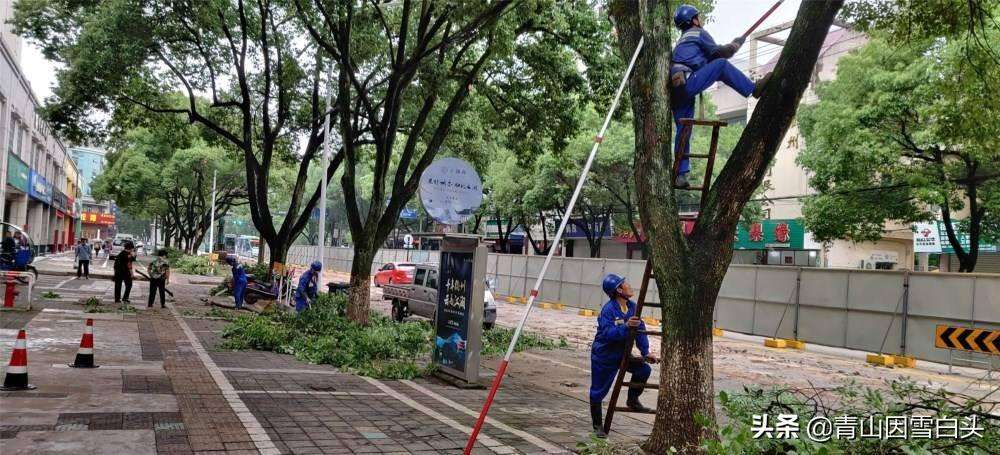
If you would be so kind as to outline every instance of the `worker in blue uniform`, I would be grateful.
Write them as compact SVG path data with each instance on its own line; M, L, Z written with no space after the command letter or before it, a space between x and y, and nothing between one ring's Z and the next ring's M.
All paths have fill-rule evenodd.
M300 313L309 307L309 300L313 300L318 297L318 285L319 275L323 265L318 261L314 261L311 265L300 277L295 292L295 310Z
M233 293L236 309L243 309L244 297L248 283L248 278L243 265L233 256L226 256L226 262L232 267L233 287Z
M681 118L694 118L695 103L697 95L720 80L744 97L758 97L769 79L770 72L755 83L727 60L733 56L745 41L744 37L738 37L728 44L718 45L707 31L702 28L703 22L697 9L690 5L682 5L675 11L674 24L683 31L672 54L670 73L672 109L676 132L675 145L675 154L682 152L683 156L675 182L675 188L688 188L687 175L690 169L689 161L690 137L681 151L680 145L682 132Z
M645 331L645 325L636 315L636 303L630 300L634 293L623 277L609 273L603 280L602 287L610 300L603 306L598 321L598 325L591 353L592 383L589 395L593 427L596 435L601 438L607 437L602 424L602 401L607 394L616 376L625 351L630 328ZM635 344L643 357L637 358L630 356L626 367L631 376L626 406L636 412L650 411L638 400L651 373L651 368L647 363L657 363L657 358L650 353L648 336L644 333L638 333L635 337Z

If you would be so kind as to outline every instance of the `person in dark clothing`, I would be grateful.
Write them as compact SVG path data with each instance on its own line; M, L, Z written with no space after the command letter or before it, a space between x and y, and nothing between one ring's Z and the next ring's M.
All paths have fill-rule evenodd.
M75 257L79 264L77 268L77 277L78 279L82 277L89 280L89 264L92 258L92 253L93 251L86 238L81 238L79 243L75 249Z
M161 308L165 308L166 300L165 301L166 282L168 281L170 272L168 260L166 260L167 252L164 248L157 251L157 258L148 266L149 274L150 286L149 290L148 307L152 307L155 300L156 291L159 291L161 303Z
M114 295L115 303L130 303L129 297L133 282L133 273L132 264L135 259L133 242L127 240L124 244L124 250L115 257L114 264ZM124 283L124 295L122 295L122 286Z

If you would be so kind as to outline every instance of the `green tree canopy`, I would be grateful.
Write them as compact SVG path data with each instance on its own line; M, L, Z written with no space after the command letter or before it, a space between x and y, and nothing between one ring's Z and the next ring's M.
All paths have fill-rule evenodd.
M978 253L978 242L996 237L1000 148L1000 96L995 89L1000 80L1000 66L989 64L989 50L961 38L929 38L898 45L879 35L857 53L840 59L836 79L818 88L820 102L804 109L800 117L806 147L798 161L812 173L810 183L820 194L807 200L803 209L806 224L819 240L842 238L858 241L876 241L883 236L887 220L908 223L940 217L945 222L948 238L960 261L962 271L973 271ZM952 226L966 228L970 238L969 249L962 247ZM986 29L994 42L1000 38L997 27Z

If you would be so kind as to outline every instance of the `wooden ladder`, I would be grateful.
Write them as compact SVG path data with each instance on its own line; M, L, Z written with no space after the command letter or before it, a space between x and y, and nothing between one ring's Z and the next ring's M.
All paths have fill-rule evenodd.
M682 125L682 133L679 150L683 150L689 140L694 126L712 126L712 132L710 146L707 154L688 154L689 159L696 158L708 160L702 186L692 186L681 190L701 192L700 207L704 207L708 191L711 187L712 174L718 145L719 131L721 127L727 126L727 122L712 120L687 118L679 120ZM658 380L652 384L640 384L624 381L636 336L642 334L657 336L662 336L662 332L640 330L630 327L627 337L624 351L612 392L604 421L604 433L610 433L611 425L615 412L637 413L626 406L617 406L622 387L640 386L646 389L655 389L659 391ZM646 299L650 280L654 278L652 274L652 261L647 259L637 302L635 316L641 319L644 307L663 308L661 303L647 303ZM676 154L674 159L673 176L677 177L682 157ZM655 409L638 413L656 414Z

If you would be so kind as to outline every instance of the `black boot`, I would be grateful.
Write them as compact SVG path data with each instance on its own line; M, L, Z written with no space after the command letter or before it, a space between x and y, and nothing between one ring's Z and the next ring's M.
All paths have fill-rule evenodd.
M640 385L639 387L630 387L628 391L628 396L626 405L632 412L648 412L652 411L651 409L646 407L639 401L639 397L644 390ZM637 381L633 378L631 382L644 386L648 380Z
M769 81L771 77L772 73L769 72L756 82L751 96L755 98L760 98L761 95L765 87Z
M606 438L607 436L603 428L602 417L602 402L590 402L590 407L594 432L596 437L601 438Z

